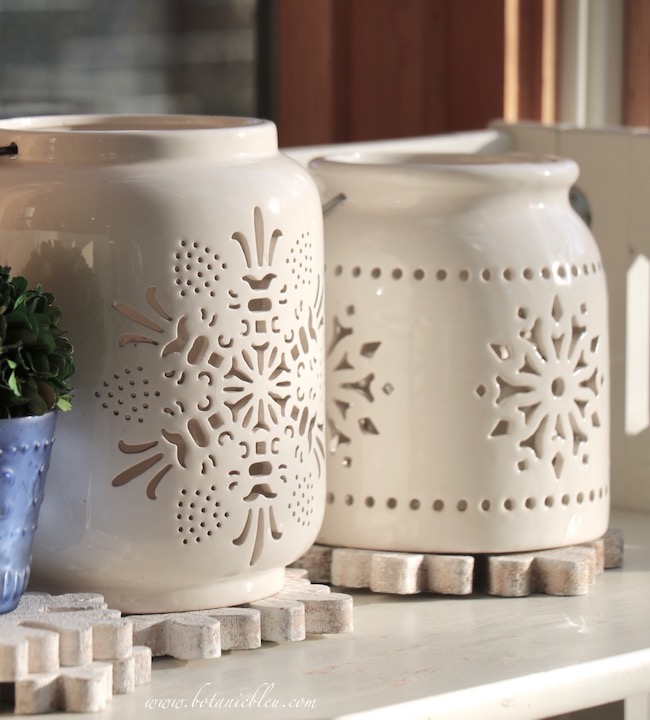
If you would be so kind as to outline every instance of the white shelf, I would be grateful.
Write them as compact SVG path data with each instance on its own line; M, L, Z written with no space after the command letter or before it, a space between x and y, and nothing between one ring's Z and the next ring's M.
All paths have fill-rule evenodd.
M133 694L114 697L110 708L100 715L77 715L69 717L107 720L137 718L261 718L268 720L339 718L417 718L489 720L499 718L514 720L542 718L650 692L650 515L614 512L611 525L625 530L625 568L605 571L587 596L563 598L537 595L522 599L493 598L480 594L465 599L426 595L402 598L355 591L355 631L349 635L314 637L296 644L266 645L258 650L226 653L218 660L184 663L165 658L154 661L153 683L138 688ZM244 699L270 682L275 685L265 700L287 704L284 708L225 708L192 707L194 697ZM147 710L145 703L155 698L186 699L187 708ZM292 709L287 706L293 698L317 701L315 708Z

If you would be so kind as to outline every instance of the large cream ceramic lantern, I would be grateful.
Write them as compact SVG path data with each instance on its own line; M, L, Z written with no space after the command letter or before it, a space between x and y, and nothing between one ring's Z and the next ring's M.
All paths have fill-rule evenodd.
M76 354L74 410L59 421L56 458L52 465L34 553L33 575L40 590L101 592L111 606L130 612L153 612L215 607L249 601L277 592L283 585L285 567L309 548L320 527L325 499L322 215L316 185L304 169L279 152L274 124L256 119L180 116L80 117L6 120L0 123L0 144L7 154L0 158L0 255L3 263L52 290L62 307Z

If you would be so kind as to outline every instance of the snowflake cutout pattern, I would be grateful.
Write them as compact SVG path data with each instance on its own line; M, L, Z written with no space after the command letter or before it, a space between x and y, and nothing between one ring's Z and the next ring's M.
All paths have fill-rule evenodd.
M228 262L238 258L242 268L239 278L226 270L225 258L198 244L182 240L174 258L180 298L221 294L226 321L205 309L208 304L180 303L188 311L176 318L162 305L153 286L143 292L150 312L143 312L124 302L113 301L113 309L136 326L136 330L119 335L119 347L136 346L153 350L145 372L142 365L127 367L105 382L95 395L124 422L144 423L145 417L152 436L144 442L118 441L119 452L138 458L112 479L112 485L118 488L145 477L147 497L155 501L160 483L169 476L181 486L185 472L188 482L198 474L213 478L188 496L187 488L180 489L177 518L183 542L206 540L227 522L229 515L218 498L231 493L247 510L243 526L231 530L232 544L249 548L251 566L259 559L267 542L282 538L275 512L281 488L295 479L281 458L310 456L317 475L322 475L324 452L324 424L319 417L319 393L312 378L322 376L322 359L317 349L323 325L324 301L321 277L316 281L313 303L289 299L288 290L273 262L277 250L286 239L278 228L266 235L261 210L254 208L254 237L235 231L230 239L234 244ZM208 526L203 518L196 518L199 507L214 520ZM215 481L211 471L220 465L222 481ZM305 523L304 515L295 522Z
M589 458L586 449L590 434L602 424L595 405L603 389L604 377L599 368L600 337L592 331L587 320L587 306L583 303L575 313L566 312L559 297L555 296L548 317L531 317L528 310L520 307L516 312L521 328L517 341L511 346L498 343L489 344L490 351L499 363L500 369L494 380L496 405L499 417L488 435L493 439L507 437L516 439L519 449L518 469L524 471L537 462L550 462L558 480L568 459L572 457L586 465ZM488 388L483 384L474 389L478 397L488 398Z
M380 435L380 429L370 416L370 406L375 400L377 382L375 373L367 370L369 363L381 347L381 341L369 341L355 344L354 329L352 325L343 324L338 316L334 316L332 330L327 352L330 369L335 379L330 388L332 398L327 419L329 434L329 450L333 455L352 443L352 438L356 432L366 435ZM384 383L380 391L387 395L391 394L395 388L389 383ZM355 314L355 306L349 305L344 311L349 318ZM352 462L350 456L344 456L342 460L344 466L350 467Z

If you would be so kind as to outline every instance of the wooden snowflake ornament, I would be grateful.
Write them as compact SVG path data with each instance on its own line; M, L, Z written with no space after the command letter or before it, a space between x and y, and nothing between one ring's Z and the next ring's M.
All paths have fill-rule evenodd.
M310 584L303 569L285 570L285 586L279 593L240 607L198 611L122 617L119 611L109 609L100 594L69 594L57 596L35 593L24 594L17 609L0 617L0 701L4 684L14 684L15 715L34 714L62 710L69 712L92 712L105 709L113 694L132 692L135 686L151 681L151 655L168 655L181 660L215 659L221 656L222 651L257 649L264 642L303 641L307 635L350 632L353 624L352 599L349 595L331 592L328 586Z
M55 596L39 593L27 593L13 612L0 616L0 683L14 683L15 714L36 714L59 709L69 712L91 712L105 709L113 694L132 692L135 686L149 682L151 677L151 649L133 645L133 630L131 621L121 617L120 611L108 609L100 594L70 594Z

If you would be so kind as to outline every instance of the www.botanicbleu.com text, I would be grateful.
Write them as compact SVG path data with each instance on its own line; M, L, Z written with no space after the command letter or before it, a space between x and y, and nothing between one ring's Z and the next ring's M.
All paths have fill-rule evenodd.
M273 697L274 683L262 683L249 695L240 694L236 697L229 697L215 691L211 683L205 683L192 698L148 698L144 704L146 709L180 710L191 709L254 709L312 709L316 707L316 700L303 698L280 699Z

